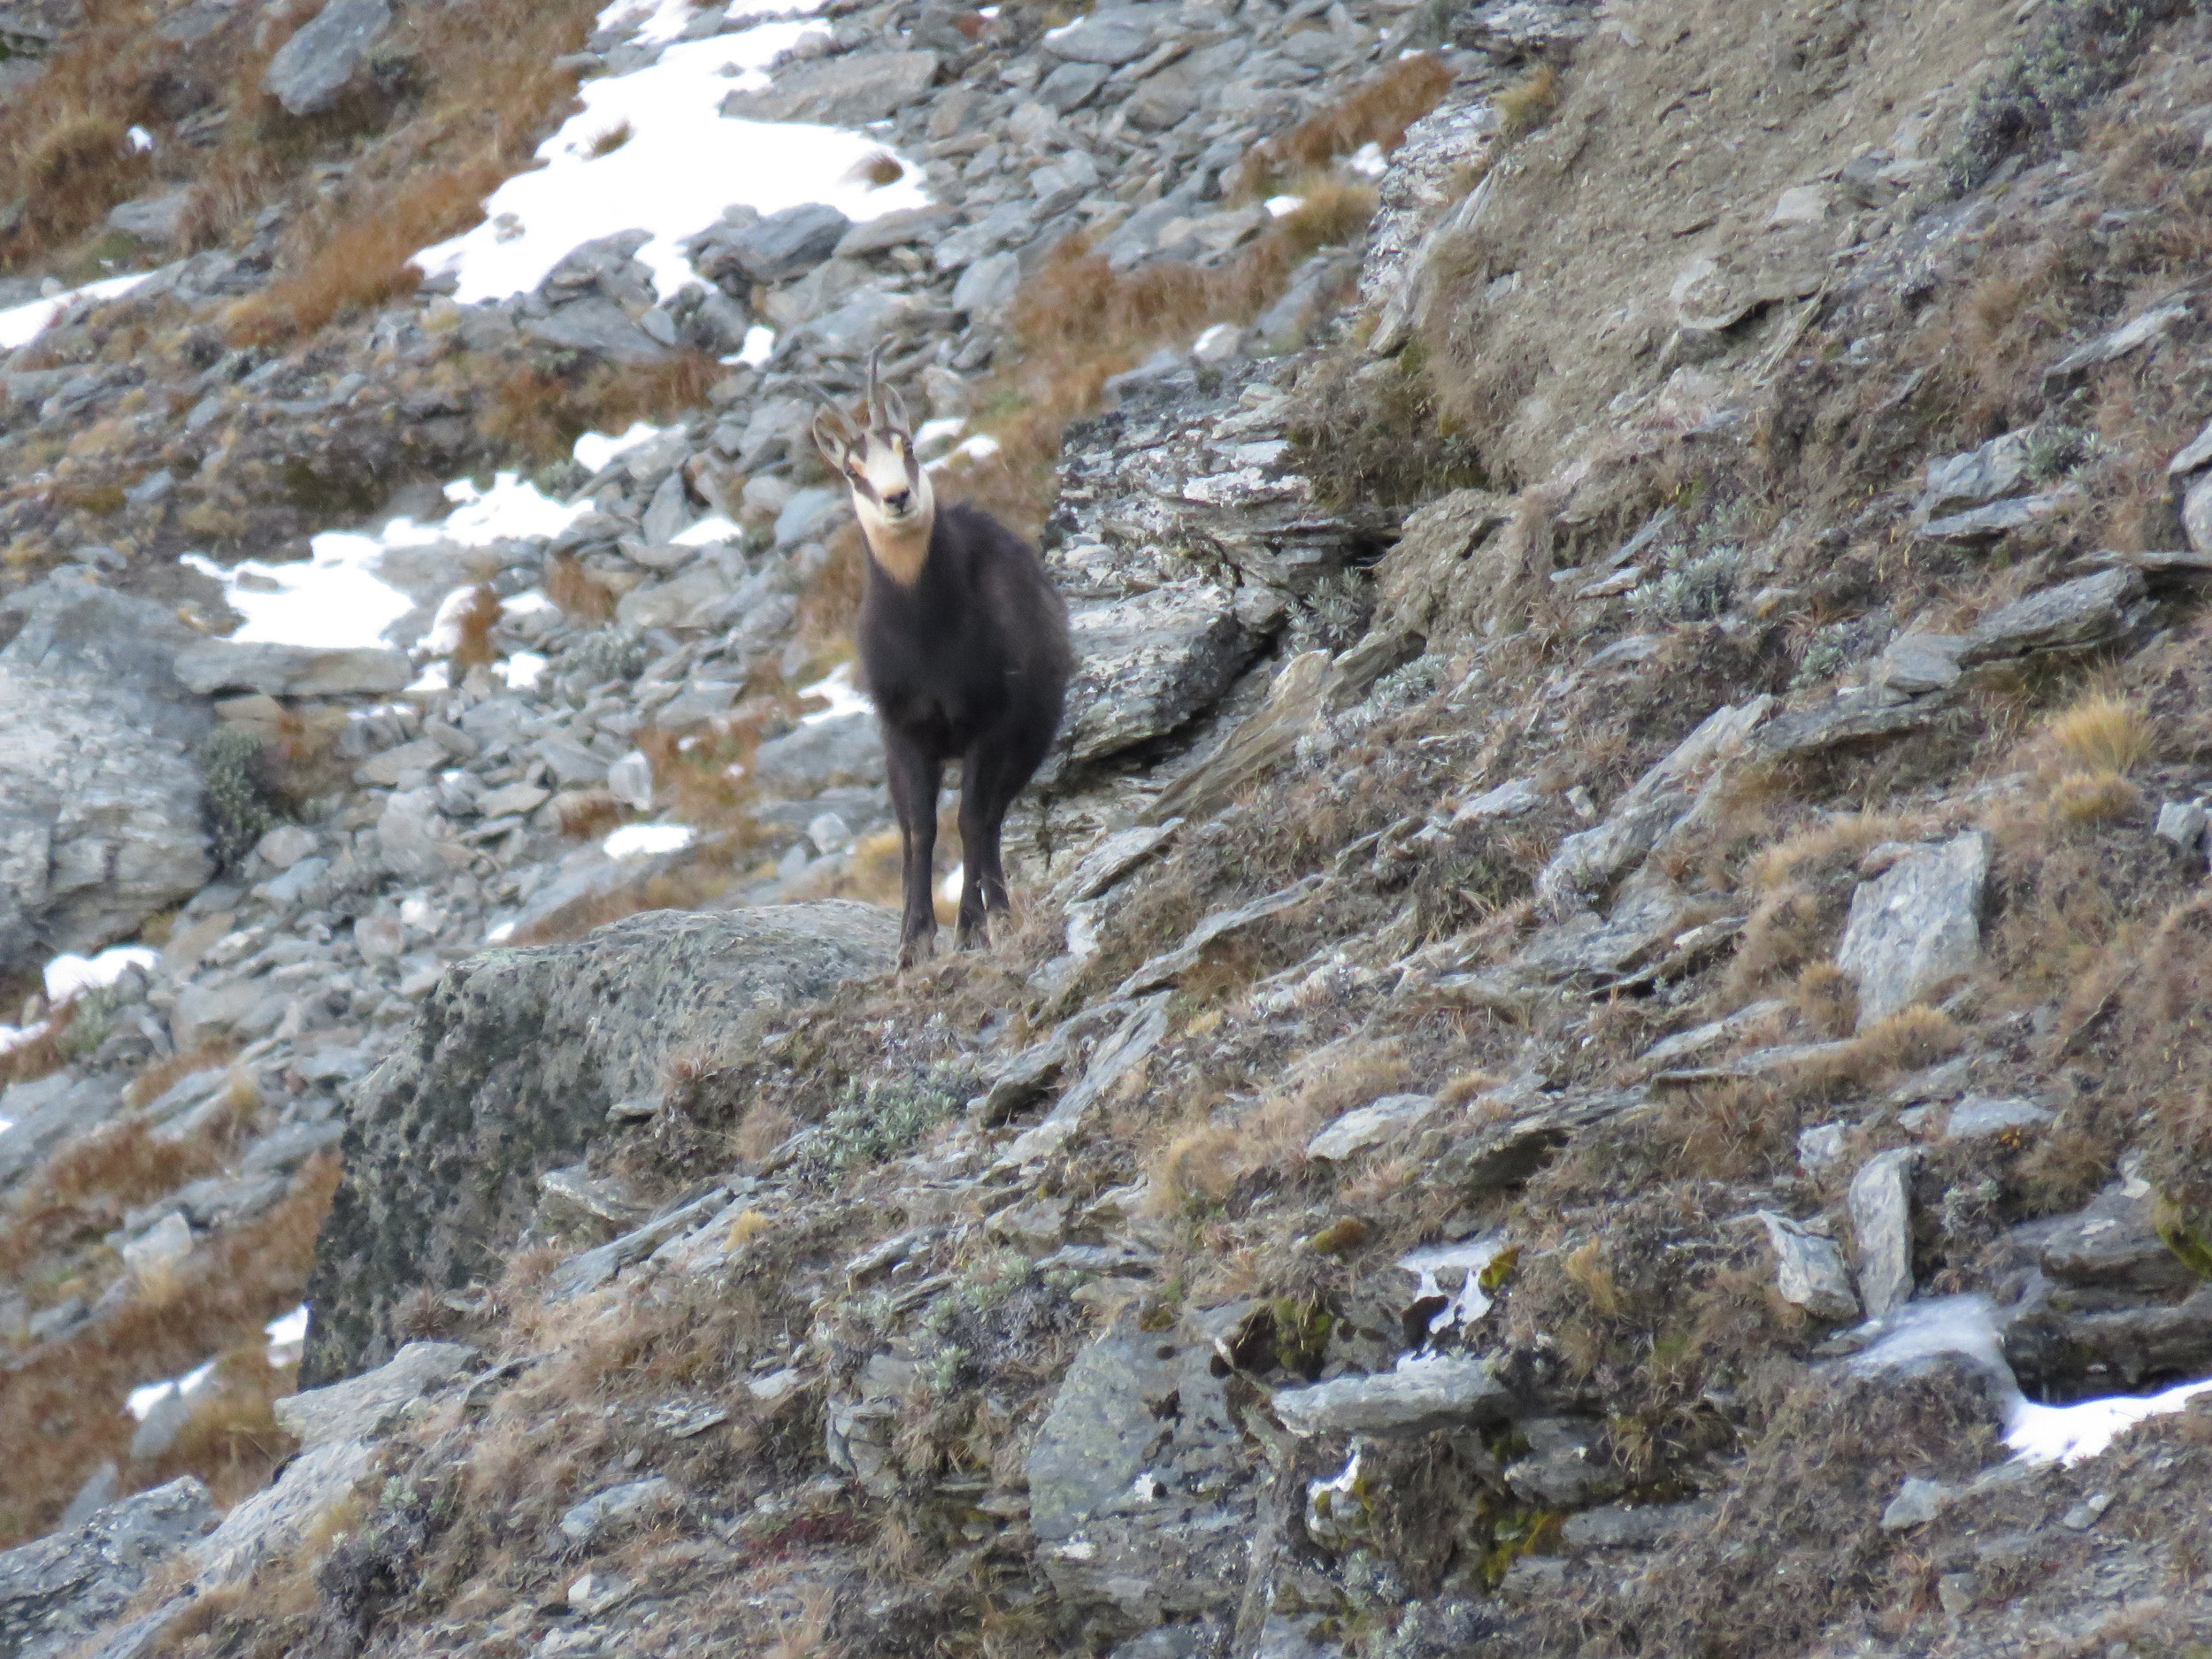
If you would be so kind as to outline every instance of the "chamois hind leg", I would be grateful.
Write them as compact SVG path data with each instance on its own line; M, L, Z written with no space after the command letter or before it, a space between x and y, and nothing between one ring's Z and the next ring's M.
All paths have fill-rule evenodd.
M933 863L937 828L937 804L943 765L904 736L887 726L884 732L888 785L902 837L902 914L899 964L904 970L933 955L937 926L933 893Z
M964 876L956 939L957 948L989 942L988 918L1009 911L1010 902L1002 859L1002 822L1014 800L1036 770L1051 734L1048 730L1041 745L1031 732L1002 730L973 746L962 762L964 777L960 821Z

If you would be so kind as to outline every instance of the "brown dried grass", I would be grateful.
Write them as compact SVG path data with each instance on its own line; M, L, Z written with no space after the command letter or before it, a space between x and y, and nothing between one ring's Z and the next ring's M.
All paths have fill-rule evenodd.
M1236 192L1247 200L1274 194L1278 181L1325 167L1329 162L1373 142L1386 154L1402 142L1408 126L1435 107L1453 82L1452 72L1432 55L1422 54L1399 60L1358 85L1337 103L1306 118L1295 127L1256 147L1241 165Z
M1298 262L1317 249L1348 240L1364 227L1375 209L1375 193L1363 183L1329 174L1303 183L1302 206L1278 219L1223 267L1159 260L1118 273L1080 233L1063 242L1017 296L1010 317L1010 350L977 400L986 412L979 425L1002 446L987 461L955 463L946 484L1031 535L1038 532L1051 498L1053 474L1066 424L1101 405L1107 380L1133 367L1158 345L1188 341L1214 322L1248 322L1282 292Z
M0 1548L45 1532L84 1479L104 1461L124 1462L133 1425L122 1404L130 1390L155 1378L182 1372L217 1353L260 1341L262 1325L299 1304L316 1237L341 1171L337 1157L323 1154L301 1171L287 1196L266 1215L206 1242L187 1259L164 1297L132 1299L77 1334L33 1351L0 1391L0 1442L11 1449L0 1476Z
M622 431L638 419L660 424L697 410L727 371L712 357L685 349L656 364L604 365L580 376L552 372L534 363L511 363L492 379L488 392L480 402L477 426L487 441L516 456L540 465L567 457L577 437L590 430Z
M613 617L616 601L612 590L581 564L572 554L556 555L547 565L544 587L549 598L571 619L602 625Z
M419 250L467 227L480 217L482 199L513 170L502 158L488 157L392 188L372 207L336 224L300 266L229 309L223 319L226 331L234 343L270 345L318 331L335 319L371 310L415 291L422 273L409 262Z
M492 632L503 614L500 596L489 584L479 584L472 591L469 603L457 618L457 641L449 658L452 680L457 684L470 669L498 661L500 654L492 639Z

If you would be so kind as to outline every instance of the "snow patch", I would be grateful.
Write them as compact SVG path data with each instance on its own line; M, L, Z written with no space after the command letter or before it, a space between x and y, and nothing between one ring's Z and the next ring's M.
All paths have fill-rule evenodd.
M551 538L590 509L588 502L570 506L552 500L513 472L500 472L487 489L465 478L447 484L444 492L454 509L440 520L423 524L405 516L394 518L375 533L330 531L313 536L308 561L273 565L247 559L227 570L198 553L184 555L181 562L224 584L227 603L246 620L232 637L238 641L327 649L381 648L385 631L415 608L412 600L376 576L376 565L386 550L431 545L483 547L504 540Z
M864 165L890 153L881 142L857 132L797 123L764 123L722 117L718 107L728 92L767 88L766 66L804 39L830 34L827 23L790 14L738 33L689 42L673 41L688 10L677 0L656 0L639 23L641 42L670 41L655 63L630 73L588 81L578 88L582 108L536 151L540 166L505 180L484 203L484 223L414 257L426 278L454 278L459 303L495 301L534 290L563 258L586 242L636 228L651 234L636 256L664 298L700 278L683 254L680 243L714 223L726 205L749 205L765 215L808 203L826 203L858 221L928 202L920 168L899 157L900 179L884 186L868 182ZM629 136L617 147L595 155L607 134L627 127Z
M43 972L43 984L50 1004L57 1005L86 991L111 987L134 965L150 973L159 963L159 953L145 947L114 947L90 957L65 954L50 960Z
M703 518L675 536L674 542L679 545L697 547L719 542L735 542L742 538L742 530L726 516L717 514Z
M1880 1338L1847 1363L1861 1371L1906 1370L1942 1356L1960 1356L1988 1373L2003 1399L2005 1440L2018 1463L2055 1463L2070 1467L2101 1455L2124 1432L2150 1418L2184 1409L2195 1397L2212 1391L2212 1378L2180 1384L2152 1395L2105 1395L2062 1405L2047 1405L2024 1398L2004 1356L1993 1308L1985 1298L1970 1294L1907 1305L1891 1316Z
M13 349L28 343L73 303L81 298L111 299L127 294L155 273L149 272L107 279L0 311L0 349Z
M309 1324L310 1311L307 1304L302 1304L290 1312L269 1322L265 1326L267 1363L274 1368L295 1363L300 1356Z
M639 420L619 435L612 436L595 432L585 433L577 439L572 448L572 458L588 472L595 474L604 469L616 458L656 439L675 428L657 426Z
M738 365L757 367L764 365L773 354L777 339L776 331L763 325L757 324L749 326L734 361Z
M829 707L802 716L801 725L813 725L861 712L872 711L873 705L856 687L852 664L843 664L835 668L825 678L801 690L801 699L818 698L826 700Z
M1399 1267L1418 1276L1413 1300L1417 1302L1441 1299L1447 1304L1431 1317L1426 1331L1430 1341L1453 1330L1469 1328L1489 1310L1493 1299L1481 1288L1480 1277L1506 1246L1505 1235L1501 1233L1455 1242L1424 1247L1400 1258ZM1461 1290L1448 1297L1440 1286L1438 1273L1453 1268L1465 1271Z
M142 1422L163 1400L172 1394L188 1397L196 1391L212 1373L218 1362L212 1359L180 1377L151 1383L133 1391L127 1398L127 1407L134 1418Z
M495 668L511 689L528 689L537 685L549 665L549 659L536 652L517 651Z
M692 844L695 833L690 826L680 825L637 825L613 830L601 844L607 856L622 861L680 851Z

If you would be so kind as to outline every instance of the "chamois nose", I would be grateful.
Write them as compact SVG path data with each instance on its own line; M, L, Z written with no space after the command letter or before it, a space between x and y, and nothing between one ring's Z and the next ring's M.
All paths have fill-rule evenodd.
M884 499L887 508L895 515L903 515L911 505L912 493L910 489L902 488L887 494Z

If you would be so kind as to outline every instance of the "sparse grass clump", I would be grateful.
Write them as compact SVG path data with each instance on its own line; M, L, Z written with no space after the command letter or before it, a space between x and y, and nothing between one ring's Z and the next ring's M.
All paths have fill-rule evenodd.
M227 868L245 858L261 837L280 822L260 770L265 746L261 737L246 727L224 724L206 735L194 755L204 780L209 826L216 855Z
M1546 124L1555 111L1561 98L1558 73L1548 61L1537 65L1528 75L1499 94L1494 101L1501 134L1509 142Z
M2001 67L1979 86L1954 148L1942 162L1945 183L1956 195L1981 184L2006 156L2017 150L2078 145L2085 133L2084 112L2093 100L2119 82L2156 26L2183 9L2172 0L2053 0Z
M2084 695L2051 719L2046 732L2047 741L2073 772L2126 775L2142 763L2151 751L2152 733L2149 719L2138 704L2108 692L2096 691Z
M1239 188L1249 198L1272 194L1281 180L1324 167L1333 158L1351 153L1371 142L1386 154L1402 142L1407 127L1435 107L1452 84L1452 72L1433 56L1423 54L1400 59L1350 91L1341 99L1256 148L1241 168Z
M849 1087L845 1100L821 1122L809 1159L827 1171L841 1173L862 1165L879 1163L907 1151L933 1128L954 1114L977 1085L975 1075L960 1068L936 1068L922 1074L875 1079Z
M1300 181L1301 206L1272 222L1223 267L1157 260L1120 273L1079 234L1064 241L1017 295L1008 319L1012 346L979 396L981 428L1001 445L995 456L956 468L963 492L1030 534L1037 532L1048 504L1063 433L1068 422L1099 407L1108 379L1135 366L1156 347L1188 342L1213 322L1249 322L1282 292L1300 261L1318 249L1349 241L1363 228L1376 207L1375 192L1362 181L1325 174Z

